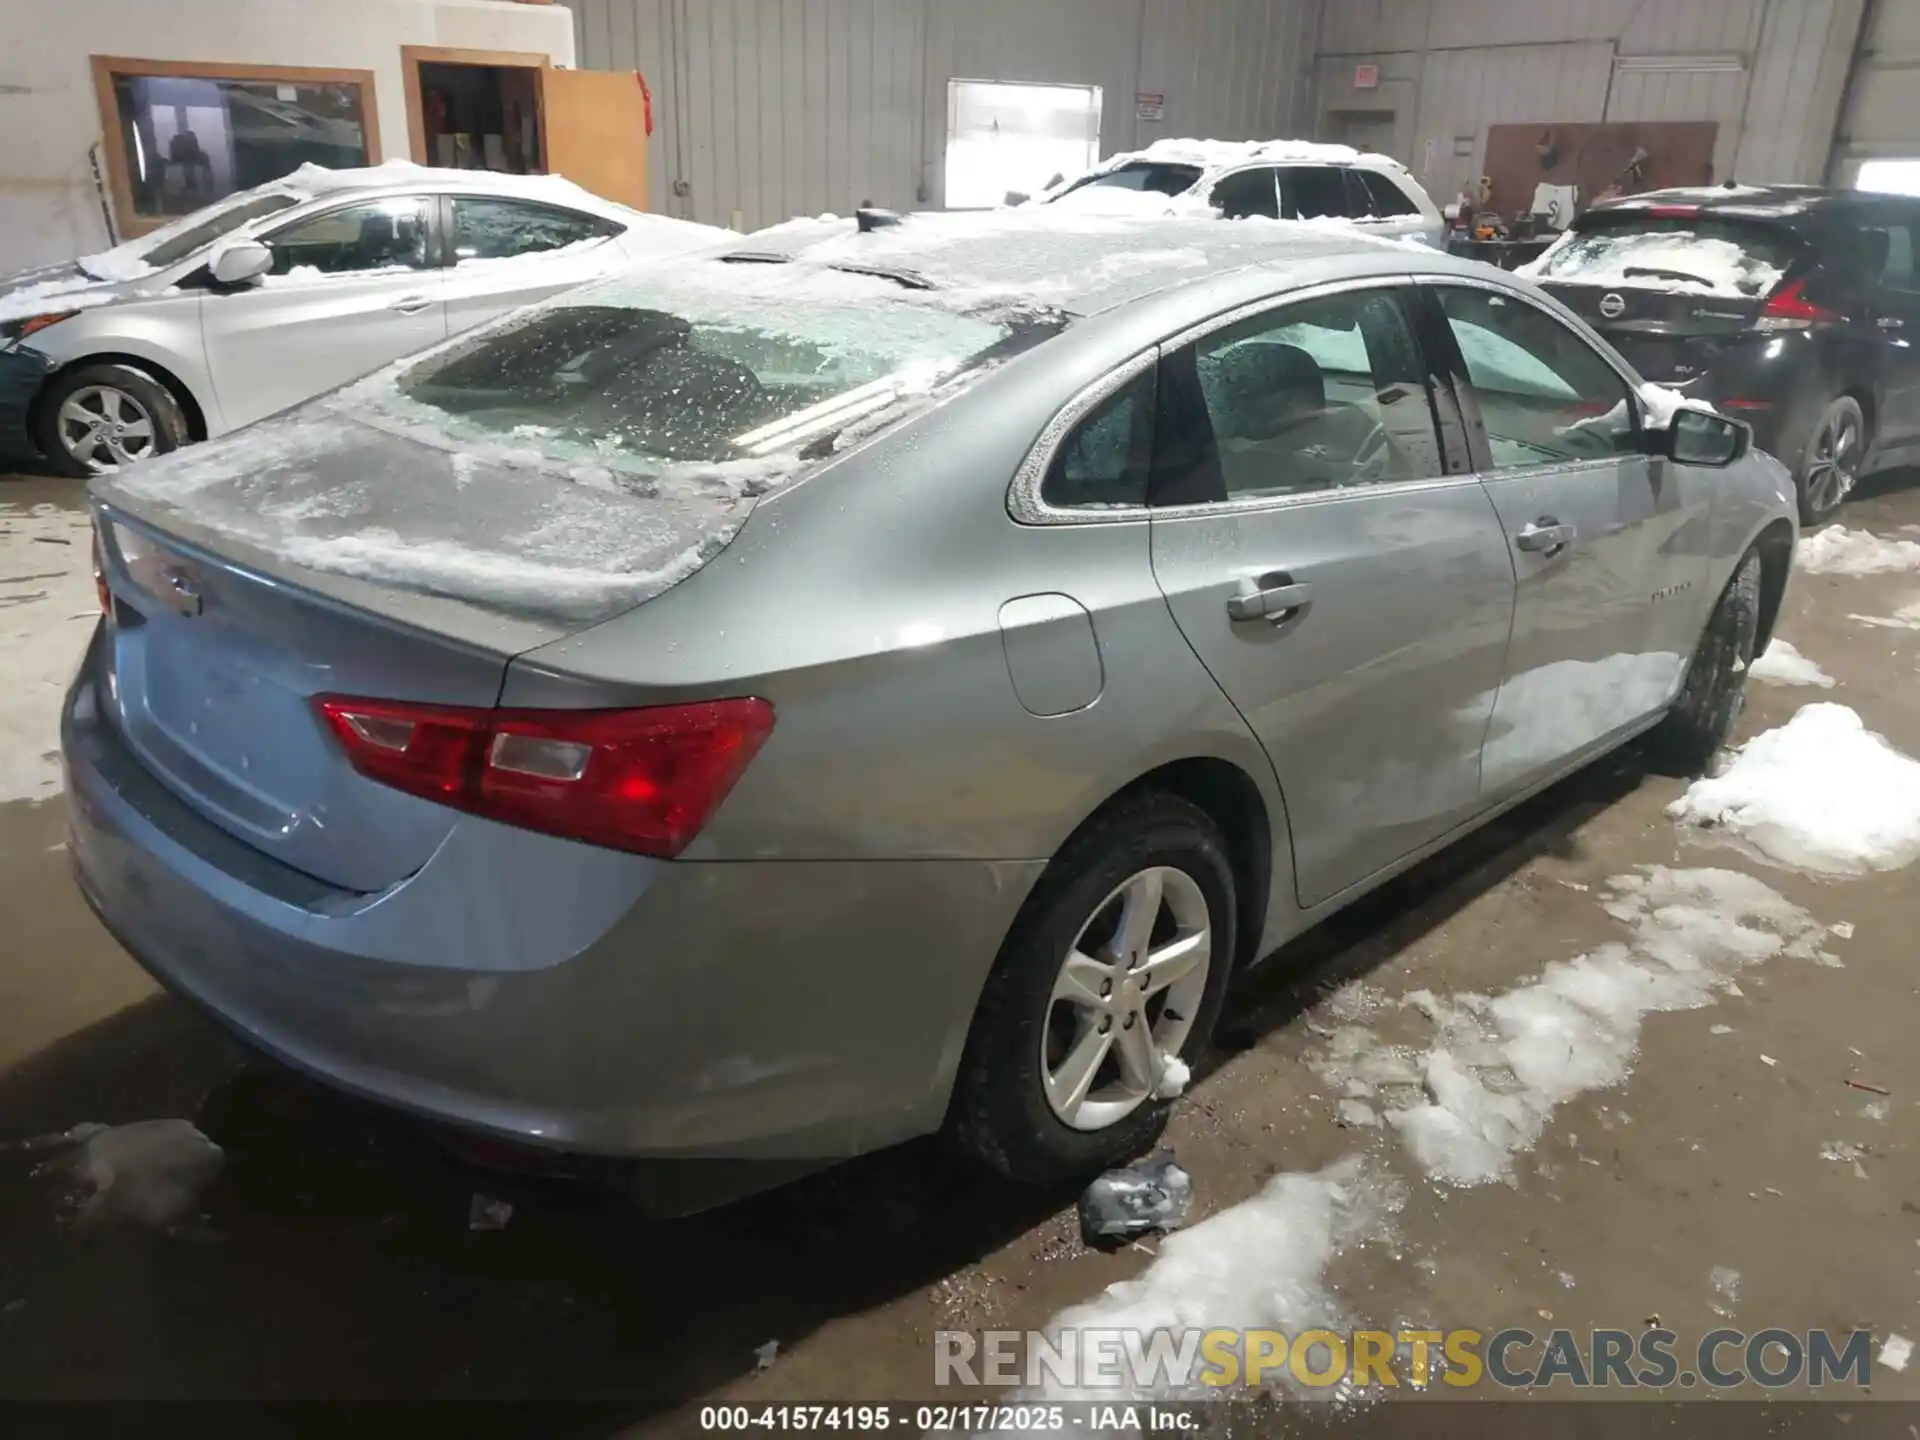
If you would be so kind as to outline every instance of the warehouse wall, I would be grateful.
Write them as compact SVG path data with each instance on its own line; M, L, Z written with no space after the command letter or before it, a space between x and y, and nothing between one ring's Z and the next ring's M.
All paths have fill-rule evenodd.
M654 95L653 204L668 213L750 229L804 213L845 212L864 200L895 208L940 203L948 81L951 77L1101 85L1103 154L1138 147L1160 134L1244 138L1301 134L1309 127L1313 43L1321 0L571 0L583 67L642 70ZM1134 96L1140 91L1166 96L1164 121L1136 121Z
M1392 110L1396 149L1438 197L1449 197L1481 172L1487 126L1498 122L1717 120L1716 175L1747 180L1821 180L1861 19L1863 0L1333 0L1323 7L1317 47L1315 114L1321 133L1336 133L1344 111ZM1380 66L1381 86L1365 90L1353 87L1355 65L1362 62ZM1911 9L1913 0L1888 0Z
M400 52L403 44L545 52L559 65L574 64L574 34L565 12L554 7L499 3L495 0L331 0L324 10L304 0L198 0L164 5L155 0L0 0L0 135L8 140L0 157L0 270L71 258L111 244L88 152L102 133L90 61L92 53L150 59L366 69L374 71L380 150L387 159L410 154Z

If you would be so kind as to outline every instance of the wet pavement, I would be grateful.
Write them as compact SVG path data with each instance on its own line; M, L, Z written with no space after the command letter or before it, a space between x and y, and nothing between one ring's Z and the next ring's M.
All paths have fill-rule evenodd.
M0 1138L16 1141L86 1123L186 1117L226 1150L227 1164L185 1235L74 1234L34 1151L0 1149L0 1398L585 1400L566 1431L687 1433L701 1401L931 1397L934 1330L1033 1327L1151 1263L1141 1250L1095 1253L1080 1245L1068 1195L1020 1192L949 1161L932 1142L901 1148L694 1219L650 1219L609 1184L509 1176L448 1153L424 1127L327 1092L245 1051L187 1006L161 993L92 920L67 874L62 800L0 804ZM1648 1016L1630 1079L1562 1106L1511 1182L1458 1191L1412 1176L1389 1239L1338 1256L1326 1280L1351 1314L1389 1324L1642 1327L1650 1316L1694 1336L1721 1324L1920 1334L1920 1165L1910 1141L1920 1097L1912 871L1821 882L1678 829L1662 812L1683 785L1645 772L1632 752L1595 766L1302 939L1238 985L1218 1048L1179 1106L1168 1139L1197 1182L1196 1219L1251 1196L1269 1178L1388 1146L1380 1131L1342 1125L1319 1064L1342 1017L1328 995L1358 979L1385 995L1496 991L1619 935L1597 900L1606 880L1645 864L1723 866L1757 875L1824 924L1851 924L1837 968L1778 958L1741 973L1740 993L1698 1010ZM1839 681L1834 691L1752 686L1742 736L1780 724L1810 700L1838 699L1909 754L1920 754L1920 630L1866 626L1849 615L1889 615L1920 591L1920 574L1862 578L1796 575L1780 632ZM1896 476L1850 505L1844 523L1890 536L1920 521L1920 486ZM0 512L78 503L64 481L0 483ZM475 1192L513 1205L502 1229L469 1228ZM1876 1374L1875 1393L1920 1399L1918 1368ZM499 1420L526 1435L557 1433L538 1407ZM1735 1296L1714 1285L1715 1270L1738 1272Z

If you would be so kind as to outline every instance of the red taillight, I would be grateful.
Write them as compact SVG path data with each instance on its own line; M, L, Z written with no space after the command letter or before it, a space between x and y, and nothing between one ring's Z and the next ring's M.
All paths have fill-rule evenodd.
M1655 205L1647 207L1644 213L1652 218L1697 218L1701 208L1697 205Z
M596 844L664 857L676 856L696 836L768 737L775 719L772 704L754 697L628 710L489 710L321 695L314 701L357 771L381 783L495 820Z
M1720 400L1717 405L1723 410L1763 411L1774 408L1774 401L1766 399L1733 397Z
M1756 324L1759 329L1803 329L1817 323L1843 319L1839 314L1807 300L1804 293L1805 280L1793 280L1775 290L1763 306Z

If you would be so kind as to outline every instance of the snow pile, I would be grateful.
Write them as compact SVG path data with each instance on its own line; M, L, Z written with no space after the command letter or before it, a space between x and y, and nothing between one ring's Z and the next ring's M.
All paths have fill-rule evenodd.
M1631 931L1631 940L1548 965L1538 977L1495 996L1412 994L1401 1003L1428 1016L1436 1033L1426 1046L1384 1046L1371 1031L1352 1025L1337 1033L1319 1070L1352 1098L1377 1098L1389 1123L1423 1171L1446 1183L1467 1187L1512 1178L1512 1157L1535 1146L1555 1108L1585 1091L1616 1086L1629 1074L1645 1015L1705 1006L1741 966L1780 954L1817 959L1825 930L1807 914L1752 877L1719 869L1678 870L1655 866L1609 880L1605 909Z
M1673 230L1634 232L1608 230L1580 235L1572 245L1551 247L1523 272L1531 276L1606 287L1647 289L1686 294L1709 294L1733 298L1754 297L1770 291L1781 279L1785 271L1751 254L1732 241Z
M43 504L26 507L0 503L0 677L0 801L43 800L60 791L59 718L65 693L85 651L99 613L91 569L91 526L86 512Z
M1391 1177L1352 1156L1319 1172L1276 1175L1256 1196L1165 1238L1153 1262L1138 1277L1110 1285L1100 1296L1057 1314L1046 1329L1050 1344L1061 1358L1060 1374L1042 1372L1029 1398L1080 1401L1219 1397L1219 1390L1201 1385L1197 1372L1204 1363L1195 1347L1184 1370L1170 1353L1158 1374L1142 1374L1143 1386L1133 1387L1125 1373L1134 1358L1115 1347L1111 1356L1075 1345L1076 1331L1116 1329L1141 1335L1144 1348L1160 1330L1174 1340L1184 1333L1217 1326L1277 1329L1291 1334L1313 1327L1341 1328L1349 1319L1324 1279L1329 1263L1350 1248L1387 1237L1403 1199L1402 1189ZM1327 1397L1327 1391L1300 1390L1298 1395Z
M1859 576L1920 570L1920 543L1906 540L1888 540L1864 530L1852 530L1836 524L1802 537L1795 553L1795 566L1808 573Z
M1803 707L1786 725L1761 734L1744 746L1723 774L1694 782L1668 812L1682 823L1717 829L1746 841L1777 863L1828 874L1849 875L1900 868L1920 857L1920 764L1865 728L1858 714L1848 707L1824 701Z
M76 1228L85 1233L116 1225L167 1231L194 1218L202 1195L218 1176L225 1159L223 1150L184 1119L157 1119L112 1127L91 1123L77 1126L48 1143L72 1148L71 1153L43 1165L36 1173L55 1172L75 1186Z
M1920 596L1900 605L1891 616L1881 616L1849 613L1848 618L1879 628L1908 629L1920 629Z
M1837 682L1816 663L1783 639L1773 638L1765 654L1751 662L1747 673L1752 679L1775 684L1832 688Z

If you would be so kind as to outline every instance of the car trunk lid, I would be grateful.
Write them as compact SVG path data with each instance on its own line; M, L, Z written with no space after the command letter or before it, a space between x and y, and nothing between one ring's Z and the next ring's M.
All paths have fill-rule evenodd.
M1594 212L1531 267L1532 277L1605 336L1644 376L1664 382L1683 383L1708 370L1726 346L1744 341L1767 302L1799 262L1804 247L1792 231L1782 225L1703 212L1693 205Z
M113 610L102 685L118 728L154 774L214 823L294 868L350 891L380 891L424 865L455 823L455 811L367 779L352 768L313 703L323 693L490 708L513 656L563 637L668 589L726 542L744 509L710 500L649 497L591 488L530 463L454 452L325 415L276 421L95 485L95 505Z

